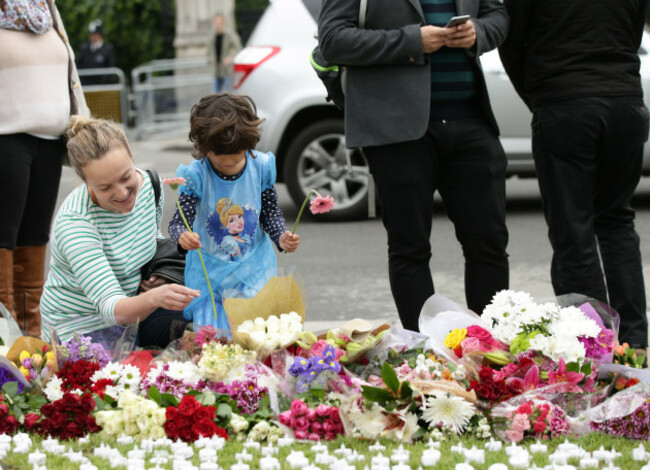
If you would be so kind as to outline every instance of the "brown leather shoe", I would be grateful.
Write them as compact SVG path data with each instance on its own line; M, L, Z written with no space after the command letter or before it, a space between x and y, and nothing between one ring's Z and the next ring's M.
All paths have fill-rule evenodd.
M40 338L41 334L41 318L39 305L44 283L44 269L46 246L27 246L17 247L14 251L14 292L16 317L20 328L29 335Z
M14 308L13 276L13 250L1 248L0 251L0 301L11 314L15 317Z

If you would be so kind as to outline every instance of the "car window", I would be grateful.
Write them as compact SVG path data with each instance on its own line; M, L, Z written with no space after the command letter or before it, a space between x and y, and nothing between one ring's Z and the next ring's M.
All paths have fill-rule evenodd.
M318 17L320 12L321 6L321 1L323 0L301 0L313 18L315 22L318 22Z

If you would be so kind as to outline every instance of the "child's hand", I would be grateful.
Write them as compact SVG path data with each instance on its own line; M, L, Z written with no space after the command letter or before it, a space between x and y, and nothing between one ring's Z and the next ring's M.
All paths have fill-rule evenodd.
M201 247L200 238L199 234L187 231L185 231L180 235L178 243L183 249L188 251L190 250L197 249Z
M279 244L282 249L290 253L295 252L298 247L300 243L300 236L289 231L285 231L279 238Z

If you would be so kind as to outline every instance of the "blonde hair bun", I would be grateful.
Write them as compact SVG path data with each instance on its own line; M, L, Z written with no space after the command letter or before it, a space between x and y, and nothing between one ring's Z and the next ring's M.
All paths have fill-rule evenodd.
M69 120L66 133L68 138L72 138L76 136L91 120L89 117L80 115L72 115Z

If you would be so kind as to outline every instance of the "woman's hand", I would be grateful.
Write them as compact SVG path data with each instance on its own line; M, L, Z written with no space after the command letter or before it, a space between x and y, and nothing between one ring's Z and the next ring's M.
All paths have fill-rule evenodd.
M200 238L199 234L193 232L185 231L180 235L178 243L184 250L188 251L200 248L201 247Z
M300 243L300 236L289 231L284 231L286 232L282 233L279 239L279 246L285 251L290 253L295 252L298 247Z
M169 282L164 278L153 275L147 280L142 280L140 284L140 291L143 292L149 291L149 290L160 286Z
M154 296L154 301L157 306L168 310L181 311L194 299L200 297L200 291L186 287L182 285L170 283L151 289L148 294Z

